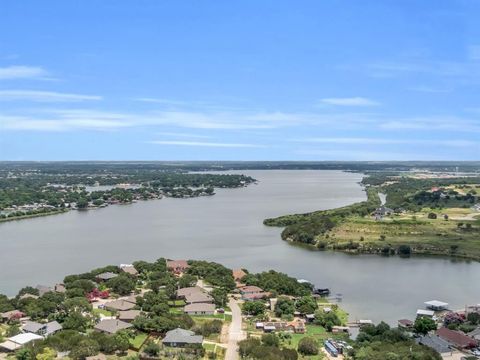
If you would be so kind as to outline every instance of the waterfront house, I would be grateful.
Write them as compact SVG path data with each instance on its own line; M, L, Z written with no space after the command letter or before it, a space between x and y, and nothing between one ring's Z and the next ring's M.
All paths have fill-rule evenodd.
M0 348L1 348L8 351L13 351L17 350L21 348L25 345L33 341L39 340L43 340L43 337L33 333L24 333L8 338L5 342L1 343L0 344Z
M180 274L184 272L188 269L189 266L186 260L167 260L166 263L167 269L177 274Z
M104 304L105 309L112 311L125 311L133 309L136 305L133 303L123 299L122 300L118 299L120 300L115 300Z
M105 273L98 274L96 277L97 282L105 282L114 278L118 276L118 274L110 272L103 272Z
M428 317L433 318L434 314L434 311L430 310L417 309L416 316L419 317Z
M215 305L211 303L191 303L193 304L189 304L184 307L184 313L190 315L213 315L215 312Z
M423 345L433 349L442 355L444 354L447 355L452 353L451 344L438 336L437 335L427 334L427 335L417 338L416 337L416 342L421 345Z
M175 347L184 347L188 345L196 345L200 346L203 342L203 336L197 335L192 331L178 328L167 332L165 337L162 342L164 346Z
M97 331L102 332L109 334L114 334L119 331L122 330L127 329L133 326L129 323L118 319L105 319L101 321L93 328Z
M31 333L46 337L55 333L58 331L62 330L62 326L56 321L52 321L44 324L32 321L27 321L22 327L22 331L26 333Z
M453 346L459 349L470 349L478 346L478 341L466 335L460 331L451 330L445 327L442 327L436 331L436 335L449 343Z
M432 300L424 303L428 309L435 311L440 311L445 310L447 309L449 304L441 301L436 300Z
M414 324L413 321L406 319L400 319L402 320L398 320L398 327L401 328L406 329L410 329L412 328Z
M138 274L138 272L135 267L131 264L121 264L120 267L120 269L124 272L133 276L137 276Z
M118 319L122 321L129 322L133 322L141 313L141 311L139 310L129 310L125 311L119 311L118 315Z

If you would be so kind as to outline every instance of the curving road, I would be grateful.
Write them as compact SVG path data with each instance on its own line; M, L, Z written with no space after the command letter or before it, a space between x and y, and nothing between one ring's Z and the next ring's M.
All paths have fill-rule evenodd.
M242 319L241 310L236 299L229 299L229 306L232 312L232 321L229 328L227 349L226 353L225 360L236 360L239 358L238 349L238 342L246 338L246 333L242 329Z

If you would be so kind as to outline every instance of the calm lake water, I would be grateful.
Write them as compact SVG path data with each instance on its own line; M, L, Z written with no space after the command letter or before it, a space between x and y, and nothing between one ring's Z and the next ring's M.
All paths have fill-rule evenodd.
M262 222L264 218L286 214L338 207L366 199L365 195L358 183L362 175L335 171L271 171L242 171L258 180L260 184L238 189L220 189L215 196L190 199L164 199L83 212L74 211L64 214L0 224L0 292L13 295L24 285L49 284L61 281L64 275L86 271L103 265L126 263L139 259L152 260L160 257L206 259L219 262L231 267L243 267L255 272L272 268L311 281L320 287L329 287L333 293L343 293L343 306L351 313L351 320L359 319L386 320L392 323L401 318L413 318L417 308L423 308L423 301L435 299L449 302L454 309L473 303L480 303L480 263L459 262L437 258L386 258L374 255L356 256L330 252L311 251L282 241L280 237L281 229L263 226Z

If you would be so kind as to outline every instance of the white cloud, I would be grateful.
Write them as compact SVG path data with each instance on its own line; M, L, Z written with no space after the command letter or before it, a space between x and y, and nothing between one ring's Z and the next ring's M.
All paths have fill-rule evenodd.
M349 98L328 98L320 99L321 103L332 105L341 106L377 106L381 104L377 102L363 97L351 97Z
M463 139L451 140L409 139L401 139L397 138L393 139L385 138L359 137L323 137L321 138L316 138L294 139L295 142L333 144L360 145L396 145L400 144L409 145L432 145L456 147L463 147L478 146L480 143L478 142Z
M149 141L148 143L160 145L184 146L201 147L212 147L235 148L259 148L266 147L263 145L252 144L244 143L226 143L208 142L186 141L177 141L159 140L157 141Z
M25 90L0 90L0 101L12 101L21 100L39 102L76 102L83 101L100 100L103 98L100 96L77 94L54 92L47 91Z
M28 66L22 66L16 65L18 66L0 67L0 80L17 79L40 79L45 78L49 75L47 71L40 67Z

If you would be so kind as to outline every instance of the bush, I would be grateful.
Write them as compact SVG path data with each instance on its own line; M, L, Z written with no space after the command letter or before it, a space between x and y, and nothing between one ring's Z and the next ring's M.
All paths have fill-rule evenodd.
M319 346L317 342L314 338L310 337L304 337L299 341L298 348L298 352L304 355L317 355L319 352Z
M432 212L431 211L428 215L428 219L437 219L437 214L436 214Z
M152 341L148 341L143 350L144 353L152 357L156 357L159 353L160 352L160 348L158 344L157 344Z

